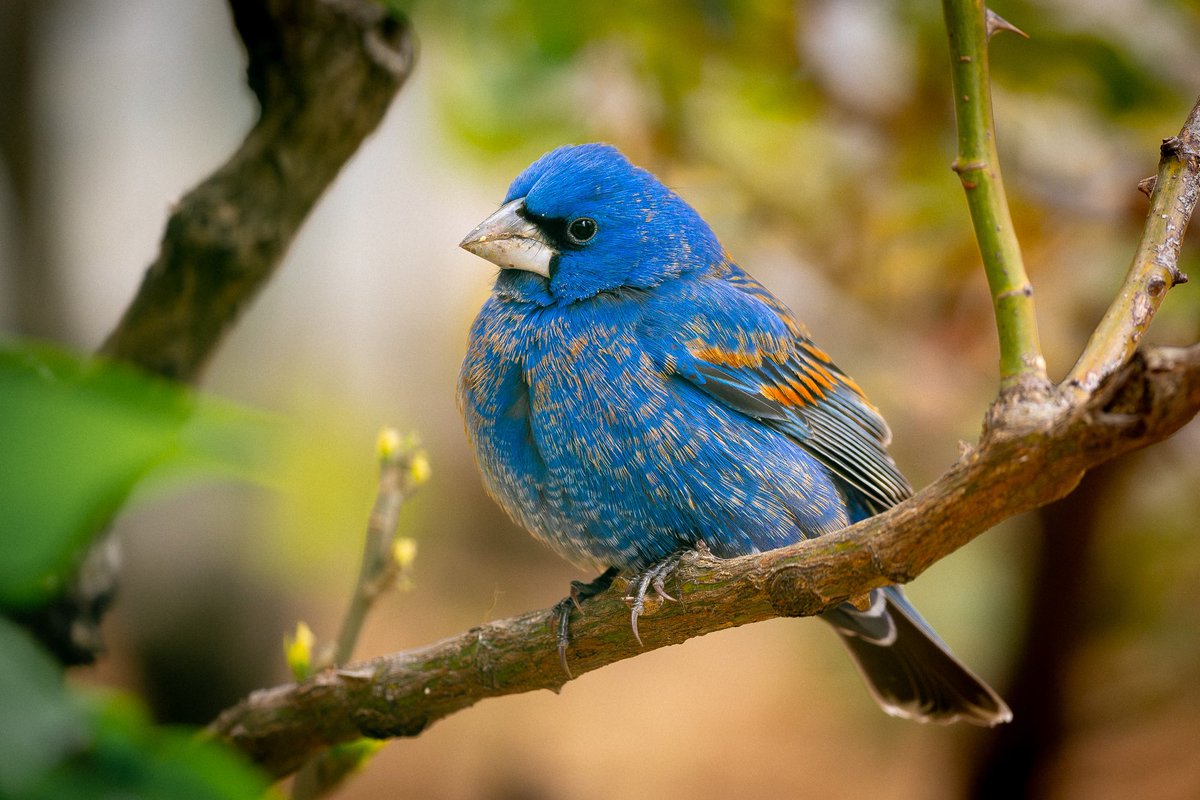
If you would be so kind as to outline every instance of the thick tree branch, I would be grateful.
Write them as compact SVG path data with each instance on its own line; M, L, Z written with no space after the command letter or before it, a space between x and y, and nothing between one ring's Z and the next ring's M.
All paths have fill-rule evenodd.
M655 649L719 630L779 616L808 616L888 582L905 582L1005 518L1039 506L1070 492L1088 468L1169 437L1200 410L1200 344L1186 349L1152 349L1112 377L1087 403L1067 408L1054 402L1027 407L1024 415L999 417L980 442L940 479L900 506L843 531L764 554L725 561L699 556L687 559L674 575L681 602L666 604L640 626L645 649ZM211 726L212 733L231 742L275 776L287 775L323 747L361 737L415 736L431 723L486 698L539 689L558 690L568 680L558 665L551 610L541 610L478 627L429 646L322 673L305 682L259 691L223 714ZM633 639L621 590L614 589L588 603L574 623L570 665L577 676L644 652Z
M408 22L390 16L373 0L230 0L235 25L248 53L247 81L262 107L258 121L229 161L180 200L167 222L158 257L149 267L135 297L100 352L171 379L193 382L248 303L271 277L313 206L382 118L413 66L414 46ZM116 562L113 542L104 536L87 554L71 587L26 624L66 663L89 663L101 648L99 624L116 584Z
M273 273L312 207L365 139L375 129L413 66L414 47L409 24L388 15L380 4L366 0L238 0L230 5L248 55L247 79L261 106L261 117L230 161L179 201L167 224L159 255L147 271L137 295L102 348L102 352L172 379L193 381L242 310Z

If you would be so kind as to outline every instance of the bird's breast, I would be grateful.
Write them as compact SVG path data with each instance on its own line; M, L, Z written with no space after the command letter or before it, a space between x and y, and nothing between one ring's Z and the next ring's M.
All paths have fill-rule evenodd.
M666 378L639 343L635 323L619 314L522 314L492 309L489 319L476 322L460 380L460 402L486 487L515 520L576 562L620 563L626 544L606 543L601 532L616 528L619 518L630 514L630 498L666 497L679 491L678 460L691 448L683 416L673 403Z
M558 315L486 307L474 329L462 377L460 394L468 430L488 490L517 522L575 563L602 566L642 567L701 540L717 555L730 556L770 548L844 525L844 507L827 472L795 442L771 428L714 401L700 389L664 372L639 336L639 322L614 313Z

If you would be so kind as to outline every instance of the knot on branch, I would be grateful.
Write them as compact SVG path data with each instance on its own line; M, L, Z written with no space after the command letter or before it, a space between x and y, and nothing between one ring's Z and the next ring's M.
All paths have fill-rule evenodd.
M1191 135L1192 132L1185 128L1179 136L1173 136L1162 140L1160 148L1161 156L1165 159L1174 159L1185 162L1200 163L1200 142L1195 141L1196 137Z
M989 408L984 423L983 440L1000 436L1024 436L1037 431L1044 431L1062 418L1069 406L1069 400L1055 390L1052 384L1040 375L1026 373L1018 376L1014 381L1003 387L997 398Z
M414 737L422 733L430 721L426 715L397 716L394 711L380 710L370 707L359 707L351 709L351 718L361 734L366 737L376 739L385 739L401 737Z
M1136 352L1130 361L1106 380L1096 394L1100 410L1112 420L1129 420L1123 435L1135 438L1146 435L1146 431L1168 425L1173 430L1191 418L1174 421L1175 409L1181 405L1185 408L1192 407L1200 398L1200 344L1185 348L1160 347Z
M794 617L811 616L832 605L837 601L846 598L827 598L815 589L808 577L808 571L800 566L783 566L772 573L766 585L766 592L772 607L780 616Z
M389 13L381 4L364 0L296 0L285 2L259 1L231 3L235 25L247 51L247 81L264 112L280 103L304 105L310 97L325 92L327 84L356 79L357 62L364 63L398 87L411 71L415 56L411 26L405 18Z
M381 20L379 25L366 31L363 39L366 52L372 59L376 65L392 74L399 81L405 80L411 71L416 61L416 40L412 33L411 27L407 20L388 15Z

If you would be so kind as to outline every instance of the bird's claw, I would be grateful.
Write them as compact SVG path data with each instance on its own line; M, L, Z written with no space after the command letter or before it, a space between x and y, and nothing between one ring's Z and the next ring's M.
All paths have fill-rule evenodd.
M573 608L582 611L582 602L602 593L610 587L619 570L614 567L607 570L591 582L572 581L568 596L557 603L552 610L557 619L556 630L557 648L561 667L568 678L574 678L567 663L567 652L570 642L570 618Z
M567 659L567 653L570 643L570 618L573 610L582 610L582 603L608 589L619 572L617 568L610 568L591 582L572 581L569 594L554 606L552 612L556 620L555 627L557 648L561 667L568 678L573 678ZM629 593L625 598L631 605L631 630L640 647L644 646L638 628L638 619L645 611L646 597L649 592L664 601L677 601L666 591L665 580L680 562L682 553L676 553L657 563L635 577L629 584Z
M577 580L571 581L569 594L567 598L576 609L582 611L581 602L599 593L592 591L592 583L587 583Z
M554 607L553 611L557 617L556 636L558 653L561 667L568 678L573 678L567 662L566 654L570 639L569 623L572 607L579 607L579 602L573 587L571 595L558 602Z
M638 628L638 618L645 612L645 601L648 591L652 590L657 597L665 601L676 601L676 599L665 591L665 578L679 565L683 553L676 553L655 564L632 580L629 585L630 591L624 599L631 604L631 630L639 646L644 646Z

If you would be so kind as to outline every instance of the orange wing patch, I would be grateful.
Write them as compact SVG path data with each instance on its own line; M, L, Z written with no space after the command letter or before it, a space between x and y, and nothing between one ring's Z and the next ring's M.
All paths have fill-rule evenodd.
M760 389L760 394L767 398L784 405L798 406L813 405L824 397L824 392L811 381L805 381L798 377L779 384L764 384Z
M825 364L832 364L832 359L825 352L810 341L801 341L799 344L803 349L819 361Z
M788 340L764 335L752 334L747 337L738 336L738 346L734 350L710 344L701 338L692 339L686 346L691 355L698 359L714 365L735 368L760 368L768 358L777 363L784 363L790 355L790 344Z
M759 391L764 397L784 405L801 405L804 403L794 390L786 386L782 387L771 385L764 385Z
M830 388L831 384L805 371L796 374L796 379L800 381L814 393L819 395L823 394L823 389Z
M759 367L762 363L762 355L757 352L733 351L711 346L703 346L699 347L689 346L689 350L696 358L712 364L736 368L751 367Z
M833 389L835 382L839 382L845 386L865 400L865 394L859 385L851 378L843 373L835 367L830 356L817 346L808 341L801 341L799 346L815 360L805 364L805 369L812 378L820 383L826 389ZM832 371L826 367L834 367Z
M831 371L819 364L810 364L806 366L806 373L827 389L832 389L834 385L835 379Z

